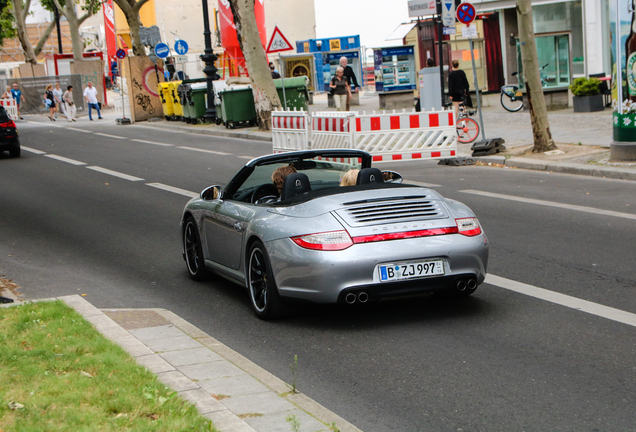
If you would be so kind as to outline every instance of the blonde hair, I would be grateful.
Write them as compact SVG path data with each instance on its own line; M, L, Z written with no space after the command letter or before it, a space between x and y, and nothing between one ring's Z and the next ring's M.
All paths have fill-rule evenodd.
M347 171L343 177L340 183L340 186L355 186L357 183L357 178L359 173L359 169L352 169L348 171Z
M48 84L46 87L46 89L47 91L53 87L53 86L52 84Z
M283 166L276 169L272 175L272 181L277 188L279 194L281 193L284 180L289 174L293 174L297 172L293 166L289 165L287 166Z
M336 73L340 72L344 72L344 68L340 66L336 68Z

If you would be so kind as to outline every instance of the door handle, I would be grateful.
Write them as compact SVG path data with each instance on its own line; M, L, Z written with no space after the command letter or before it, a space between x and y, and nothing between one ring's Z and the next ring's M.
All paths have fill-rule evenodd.
M240 222L236 222L234 225L234 227L235 231L240 232L244 231L243 230L243 224Z

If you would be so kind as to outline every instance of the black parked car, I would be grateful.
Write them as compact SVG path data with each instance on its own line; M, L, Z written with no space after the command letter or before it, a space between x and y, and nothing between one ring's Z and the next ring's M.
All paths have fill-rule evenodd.
M0 105L0 152L4 151L8 151L11 157L19 157L21 152L18 129L14 121L10 119L4 107Z

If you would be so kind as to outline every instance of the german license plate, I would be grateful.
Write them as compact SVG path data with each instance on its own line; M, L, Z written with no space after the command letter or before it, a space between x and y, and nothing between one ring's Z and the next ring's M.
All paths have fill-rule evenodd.
M380 265L379 268L380 279L382 282L417 278L440 275L444 275L444 269L443 260L433 260L406 262L402 262L384 265Z

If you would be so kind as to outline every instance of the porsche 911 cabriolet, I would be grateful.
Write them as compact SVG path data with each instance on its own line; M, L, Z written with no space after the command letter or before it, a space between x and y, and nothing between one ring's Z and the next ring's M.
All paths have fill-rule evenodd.
M489 243L475 214L464 204L444 197L429 188L408 184L398 172L380 170L371 166L372 155L358 150L311 150L273 154L253 159L240 169L225 187L210 186L185 205L181 222L182 249L188 273L195 280L205 280L213 273L247 288L253 309L260 319L276 318L286 313L295 300L319 303L361 303L386 298L438 291L447 291L459 296L471 295L486 277Z

